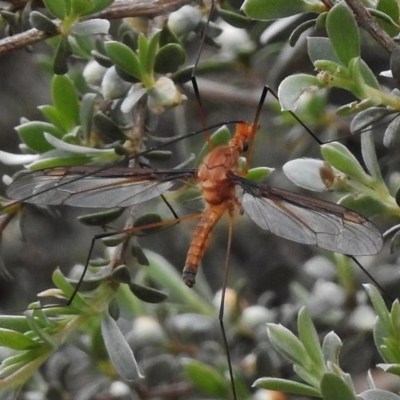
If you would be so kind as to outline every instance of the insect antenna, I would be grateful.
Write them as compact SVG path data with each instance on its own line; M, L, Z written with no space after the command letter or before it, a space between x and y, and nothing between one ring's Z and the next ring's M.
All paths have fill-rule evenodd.
M190 78L195 95L196 99L197 109L200 119L201 123L203 127L207 127L207 122L202 101L200 94L199 88L197 83L196 74L205 41L205 40L209 25L215 9L215 4L214 0L212 0L211 3L209 12L200 42L200 46L198 50L192 72ZM205 132L207 142L211 145L210 138L210 134L208 128Z

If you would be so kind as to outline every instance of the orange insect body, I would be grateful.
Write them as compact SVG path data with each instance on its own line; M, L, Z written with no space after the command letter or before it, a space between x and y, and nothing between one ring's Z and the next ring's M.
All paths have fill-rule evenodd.
M227 145L219 146L213 149L204 160L198 171L197 178L200 184L204 199L206 203L206 208L195 230L191 244L187 254L185 265L183 272L183 279L186 285L190 287L194 286L198 266L204 254L211 231L223 214L227 211L232 217L236 206L240 204L235 192L235 185L229 177L229 171L240 175L239 166L239 159L240 155L244 150L245 143L253 138L254 132L253 125L245 123L240 123L236 125L236 133Z

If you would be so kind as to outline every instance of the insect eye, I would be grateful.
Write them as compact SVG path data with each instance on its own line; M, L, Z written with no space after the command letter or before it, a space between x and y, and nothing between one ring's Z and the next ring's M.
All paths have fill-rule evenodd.
M248 141L244 141L243 144L243 152L246 152L247 151L249 147L249 143Z

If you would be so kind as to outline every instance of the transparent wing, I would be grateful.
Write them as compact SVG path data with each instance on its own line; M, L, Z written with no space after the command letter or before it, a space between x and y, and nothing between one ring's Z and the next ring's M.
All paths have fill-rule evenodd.
M382 235L372 222L356 213L336 204L300 195L280 189L248 183L244 184L242 180L240 184L245 191L242 200L242 204L245 211L254 222L263 229L267 230L281 237L297 242L317 246L324 249L352 256L369 255L379 252L383 244Z
M14 200L47 205L66 205L80 207L97 208L126 207L144 202L160 195L172 187L176 180L191 177L192 171L159 171L125 168L112 168L95 173L100 169L93 167L72 167L68 168L57 168L33 172L17 178L7 189L7 195Z

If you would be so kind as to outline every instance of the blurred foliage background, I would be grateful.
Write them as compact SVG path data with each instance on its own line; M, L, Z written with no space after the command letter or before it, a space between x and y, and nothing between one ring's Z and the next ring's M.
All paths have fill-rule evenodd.
M341 369L351 374L357 393L366 387L366 371L371 370L378 387L398 391L398 382L374 367L381 359L373 340L374 313L361 286L369 278L346 258L281 239L262 230L243 215L235 218L232 247L229 252L229 296L225 315L230 353L237 376L239 398L280 399L285 395L249 388L256 379L263 376L293 378L292 364L278 357L268 339L266 322L280 323L295 331L297 312L305 303L320 335L334 330L345 343L340 360ZM186 79L201 49L196 75L207 126L236 119L252 122L265 84L276 90L283 79L299 72L314 75L314 67L307 53L307 37L327 36L325 31L310 23L293 46L288 42L295 29L316 17L316 12L297 12L284 18L262 21L247 18L240 10L242 0L220 1L207 28L210 5L187 1L171 8L155 13L156 4L148 0L149 16L137 17L133 14L111 20L110 33L91 36L92 41L122 40L123 32L146 33L167 27L177 36L186 58L178 69L164 74L174 78L177 86L187 99L158 113L148 112L142 140L157 145L157 138L168 138L204 128L192 84ZM161 305L143 306L131 319L122 319L121 328L133 350L146 379L129 385L122 382L107 361L103 346L97 343L99 331L86 326L80 334L54 354L23 390L3 395L26 399L34 393L40 398L108 399L153 398L231 398L223 346L216 317L219 303L213 297L221 287L227 248L227 222L223 219L214 230L201 266L199 284L202 301L214 310L214 316L205 315L181 304L182 298L168 291L171 298ZM51 274L57 266L67 275L75 265L85 264L92 236L103 231L102 227L86 227L76 219L86 211L66 206L50 207L27 205L23 212L2 230L1 259L5 272L0 284L0 309L9 311L23 309L35 299L37 293L51 286ZM52 38L47 45L43 42L12 51L0 58L2 152L19 153L19 139L14 129L25 118L32 121L44 119L37 107L52 102L52 80L62 54L60 43ZM313 193L297 187L282 173L284 162L302 157L320 157L319 145L288 113L282 115L278 101L270 95L264 105L252 165L277 168L268 179L268 184L334 201L340 197L337 193ZM341 140L362 164L359 134L351 135L349 127L353 115L337 116L337 108L356 99L348 90L334 88L304 94L295 112L322 141ZM137 240L141 247L163 257L158 263L170 263L180 275L196 220L144 235ZM119 99L110 97L101 80L88 83L90 62L101 60L101 45L95 44L91 55L70 54L59 64L68 63L68 72L80 98L87 92L95 92L104 108L111 104L120 106ZM52 20L57 16L47 2L2 1L2 38L28 30L30 24L38 28L43 21L32 17L33 10ZM386 245L379 255L359 259L391 298L398 298L398 256ZM379 75L390 68L390 53L361 28L361 55L386 92L396 88L395 79ZM394 195L398 187L397 146L385 147L381 141L387 125L382 123L373 130L375 148L385 181ZM203 134L171 145L172 156L168 161L150 160L153 167L173 167L185 161L191 153L198 154L205 143ZM188 356L215 367L225 383L212 384L205 377L207 371L185 368ZM168 198L179 216L202 210L201 200L175 201L173 194ZM165 204L157 199L134 208L137 216L147 212L158 212L166 219L173 217ZM382 232L397 223L393 217L382 215L375 219ZM1 175L13 175L21 166L0 164ZM339 1L310 1L328 12ZM146 268L127 257L137 274L146 274ZM104 246L97 242L92 258L104 256ZM127 212L112 224L112 229L123 228ZM150 285L162 290L164 283L153 278ZM378 10L377 2L366 1L367 6ZM207 27L205 44L201 46L203 30ZM63 41L74 35L64 32ZM396 25L392 37L399 33ZM101 137L101 128L95 132Z

